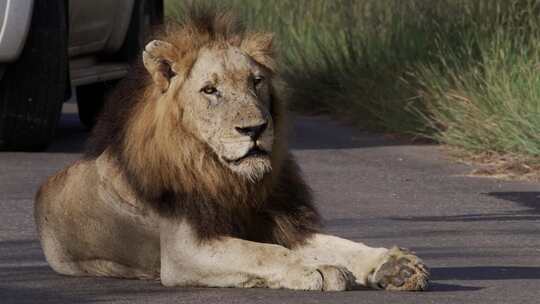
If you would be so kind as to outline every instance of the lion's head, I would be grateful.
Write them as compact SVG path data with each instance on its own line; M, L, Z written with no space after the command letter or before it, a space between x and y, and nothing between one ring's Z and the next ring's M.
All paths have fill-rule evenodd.
M266 36L256 35L241 42L229 39L210 40L200 46L189 55L172 41L154 40L147 45L143 54L144 63L160 92L157 102L166 102L171 107L177 107L181 115L180 120L184 128L202 142L208 145L222 163L233 171L254 181L259 180L272 169L271 158L274 135L274 124L271 112L271 95L273 72L262 62L257 61L257 56L261 53L270 53L270 39ZM185 59L188 55L192 60L187 64Z
M147 44L142 55L142 65L136 67L109 99L95 129L90 145L94 145L87 155L98 155L107 149L116 155L137 190L154 200L166 194L203 196L203 199L222 201L262 201L279 174L282 163L287 157L285 129L285 108L276 86L278 80L272 43L272 34L244 31L228 13L209 11L199 13L192 11L192 16L182 23L170 22L156 39Z

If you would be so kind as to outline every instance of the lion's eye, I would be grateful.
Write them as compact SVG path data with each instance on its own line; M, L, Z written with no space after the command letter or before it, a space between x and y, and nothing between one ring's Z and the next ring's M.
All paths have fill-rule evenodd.
M201 89L201 93L202 92L208 95L212 95L216 93L217 91L217 89L215 87L211 86L205 86L205 87Z
M264 79L264 77L260 76L255 76L253 80L255 86L258 86Z

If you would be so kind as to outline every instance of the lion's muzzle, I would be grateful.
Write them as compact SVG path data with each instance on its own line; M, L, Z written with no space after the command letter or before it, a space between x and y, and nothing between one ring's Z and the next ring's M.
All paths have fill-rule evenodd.
M242 135L247 136L249 136L253 141L257 141L257 140L266 129L268 125L267 121L262 122L264 123L248 126L243 126L239 127L239 126L235 127L235 130Z

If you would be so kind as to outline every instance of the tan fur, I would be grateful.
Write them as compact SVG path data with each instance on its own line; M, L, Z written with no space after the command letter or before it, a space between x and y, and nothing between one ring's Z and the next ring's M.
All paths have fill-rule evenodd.
M300 172L286 145L286 114L284 100L280 93L271 34L243 32L228 13L205 12L179 24L170 24L159 38L147 44L142 56L144 73L132 72L108 103L93 133L85 159L75 163L51 177L42 185L36 196L35 217L45 256L53 269L61 274L145 278L160 278L165 286L259 287L313 290L344 290L359 285L390 289L424 289L427 285L427 272L419 259L405 251L374 248L335 237L318 234L320 219ZM413 281L401 277L400 267L415 273Z

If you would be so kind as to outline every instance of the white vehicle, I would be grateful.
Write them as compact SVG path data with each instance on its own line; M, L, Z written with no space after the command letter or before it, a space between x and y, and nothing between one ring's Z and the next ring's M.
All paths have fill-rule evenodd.
M62 103L70 97L72 86L76 88L80 119L84 125L91 128L102 105L105 94L117 81L126 75L130 62L138 56L146 36L152 27L161 24L163 20L163 0L0 0L0 150L37 150L45 148L51 140L61 113Z

